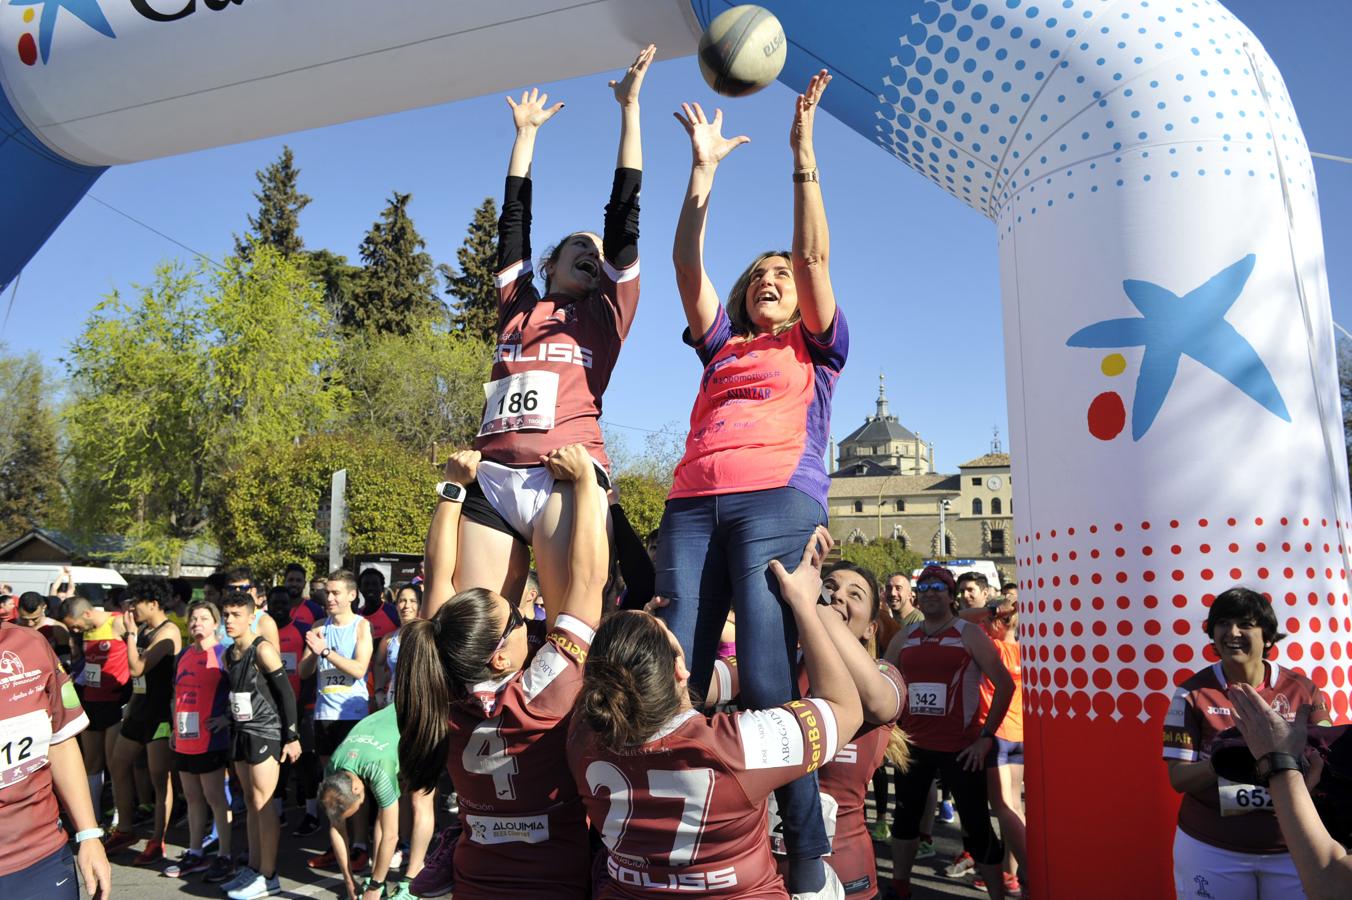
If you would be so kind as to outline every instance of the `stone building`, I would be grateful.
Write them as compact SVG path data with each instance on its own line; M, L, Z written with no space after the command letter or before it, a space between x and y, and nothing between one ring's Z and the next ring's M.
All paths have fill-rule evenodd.
M925 557L989 558L1012 577L1014 566L1013 506L1009 454L1001 452L997 436L990 453L961 464L953 475L934 472L932 447L890 415L881 376L877 412L841 442L828 498L829 528L836 541L867 541L880 537L893 538ZM946 541L940 543L940 518Z

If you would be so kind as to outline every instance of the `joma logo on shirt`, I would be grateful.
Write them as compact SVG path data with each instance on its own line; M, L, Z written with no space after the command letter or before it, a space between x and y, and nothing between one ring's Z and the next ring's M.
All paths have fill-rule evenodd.
M545 362L577 365L590 369L593 365L593 354L591 350L572 343L560 342L541 342L535 346L533 355L524 352L521 343L499 343L494 354L494 362Z

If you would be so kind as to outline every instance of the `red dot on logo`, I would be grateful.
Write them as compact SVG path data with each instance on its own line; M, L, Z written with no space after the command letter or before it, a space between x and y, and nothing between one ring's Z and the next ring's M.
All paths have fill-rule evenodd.
M1171 577L1176 581L1182 581L1185 576L1184 572L1181 570L1175 570L1171 573Z
M1232 568L1230 571L1230 575L1231 579L1237 581L1242 578L1242 571L1238 568Z
M1103 441L1108 441L1118 436L1126 425L1126 411L1121 396L1115 392L1110 391L1099 394L1091 402L1087 416L1088 427L1092 436Z
M35 40L31 34L26 33L21 35L18 41L18 51L21 61L26 65L31 66L36 64L37 58L37 48Z

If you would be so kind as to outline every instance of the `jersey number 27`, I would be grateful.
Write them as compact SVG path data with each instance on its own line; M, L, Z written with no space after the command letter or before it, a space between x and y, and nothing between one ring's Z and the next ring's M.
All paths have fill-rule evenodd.
M714 785L714 772L706 767L680 771L652 770L647 772L647 793L650 797L681 799L684 803L680 820L675 830L668 866L690 865L697 853L705 825L705 820ZM602 838L608 849L617 851L624 838L633 810L633 786L624 772L610 762L596 761L588 766L585 777L593 794L604 788L609 794L609 810L602 826Z

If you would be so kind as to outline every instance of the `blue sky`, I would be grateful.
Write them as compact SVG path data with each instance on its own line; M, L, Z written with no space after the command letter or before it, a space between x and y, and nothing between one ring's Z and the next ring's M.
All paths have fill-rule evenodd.
M215 259L225 256L253 208L254 173L290 144L301 169L301 188L315 199L301 216L301 232L308 248L328 248L355 259L358 242L392 190L413 193L411 211L436 260L452 262L474 208L485 196L499 194L512 134L509 111L499 95L109 170L25 269L1 339L11 351L36 351L54 367L101 295L149 280L156 263L190 254L95 201L96 197ZM1008 435L994 226L826 115L818 121L817 150L832 233L832 270L837 296L851 323L851 355L834 397L833 434L842 438L874 410L879 371L886 373L892 413L934 445L943 471L988 450L993 426ZM645 430L686 421L697 384L698 360L679 340L683 321L669 262L674 221L688 172L688 141L670 113L685 99L724 107L727 133L748 133L753 143L737 150L721 168L711 208L708 248L710 275L722 293L757 251L788 245L791 205L787 135L794 95L779 83L748 99L719 99L703 84L693 57L655 64L644 87L643 297L639 315L606 396L605 418L637 448ZM1226 5L1254 30L1277 62L1293 96L1309 143L1317 151L1352 156L1352 119L1347 114L1352 72L1345 41L1352 32L1352 4L1328 0L1232 0ZM542 131L537 148L534 245L537 251L572 229L598 228L614 162L618 113L602 75L543 86L568 107ZM1352 165L1315 161L1335 320L1352 327Z

